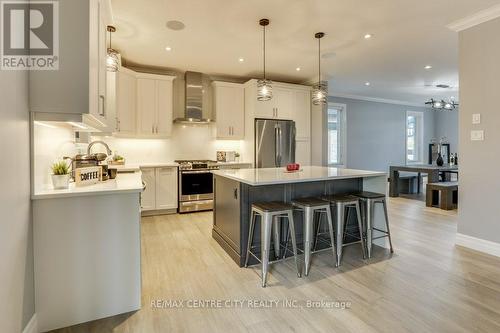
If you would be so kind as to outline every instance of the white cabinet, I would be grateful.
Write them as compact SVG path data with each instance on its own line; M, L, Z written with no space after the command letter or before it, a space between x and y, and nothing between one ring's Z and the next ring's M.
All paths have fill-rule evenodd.
M173 209L177 208L178 202L178 189L177 185L178 177L177 167L163 167L156 169L156 209Z
M116 75L116 100L115 104L116 110L116 132L125 135L136 135L136 99L137 89L135 72L122 67Z
M143 180L146 184L146 188L141 197L141 205L142 211L164 210L175 209L178 207L178 174L177 167L165 166L167 167L147 168L141 168Z
M311 165L311 144L309 139L305 139L307 140L296 140L296 151L295 162L301 164L299 165L303 166Z
M256 118L279 119L290 120L292 115L293 95L293 91L288 88L279 86L278 84L273 84L273 96L271 100L267 101L258 101L256 98L256 88L255 91L255 105L254 114Z
M166 137L171 135L173 116L173 84L174 76L169 76L137 73L137 104L138 134L142 136L159 136Z
M222 139L231 139L238 140L244 138L244 86L240 84L224 82L213 82L214 92L214 107L216 115L216 122L217 138Z
M293 106L292 110L293 114L293 119L296 125L296 135L297 139L310 138L311 130L311 95L309 90L297 90L293 92Z
M144 211L150 210L154 210L156 206L155 198L156 196L156 174L154 168L146 168L141 170L142 172L142 180L146 185L146 189L142 192L141 197L141 209Z
M112 130L109 125L106 111L106 26L112 23L110 0L90 0L88 1L72 1L68 3L60 4L59 9L59 21L59 56L60 62L57 70L40 70L30 71L29 80L29 89L30 111L37 112L65 114L81 114L83 121L87 121L92 126L104 131ZM69 117L66 119L75 119L75 117ZM60 121L60 117L54 116ZM111 124L115 123L113 118Z

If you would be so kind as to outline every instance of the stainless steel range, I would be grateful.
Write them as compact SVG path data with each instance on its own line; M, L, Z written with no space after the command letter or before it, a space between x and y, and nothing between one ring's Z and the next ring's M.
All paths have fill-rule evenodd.
M210 171L218 169L217 161L205 160L175 160L179 165L179 213L184 213L208 210L213 210L213 199L214 195L213 190L213 175Z

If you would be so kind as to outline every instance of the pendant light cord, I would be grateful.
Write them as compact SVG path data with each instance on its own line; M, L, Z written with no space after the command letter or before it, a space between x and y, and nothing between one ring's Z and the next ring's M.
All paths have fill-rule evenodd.
M266 80L266 28L267 27L263 26L263 70L264 80Z
M318 38L318 70L319 68L318 77L318 87L322 86L321 85L321 56L320 52L321 46L321 38Z

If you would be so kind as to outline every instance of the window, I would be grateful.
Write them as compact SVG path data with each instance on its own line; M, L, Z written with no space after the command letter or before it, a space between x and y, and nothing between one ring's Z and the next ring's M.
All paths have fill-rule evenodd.
M408 111L406 119L406 159L407 163L423 163L423 113L421 112Z
M345 162L345 106L340 105L330 104L327 111L327 135L328 143L327 147L328 165L331 166L343 166Z

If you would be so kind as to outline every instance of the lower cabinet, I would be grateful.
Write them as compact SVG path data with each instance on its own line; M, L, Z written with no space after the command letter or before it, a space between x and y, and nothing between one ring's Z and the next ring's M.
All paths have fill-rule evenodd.
M177 167L157 167L155 168L141 168L143 181L146 183L146 188L141 197L141 211L170 210L178 209L178 174Z

